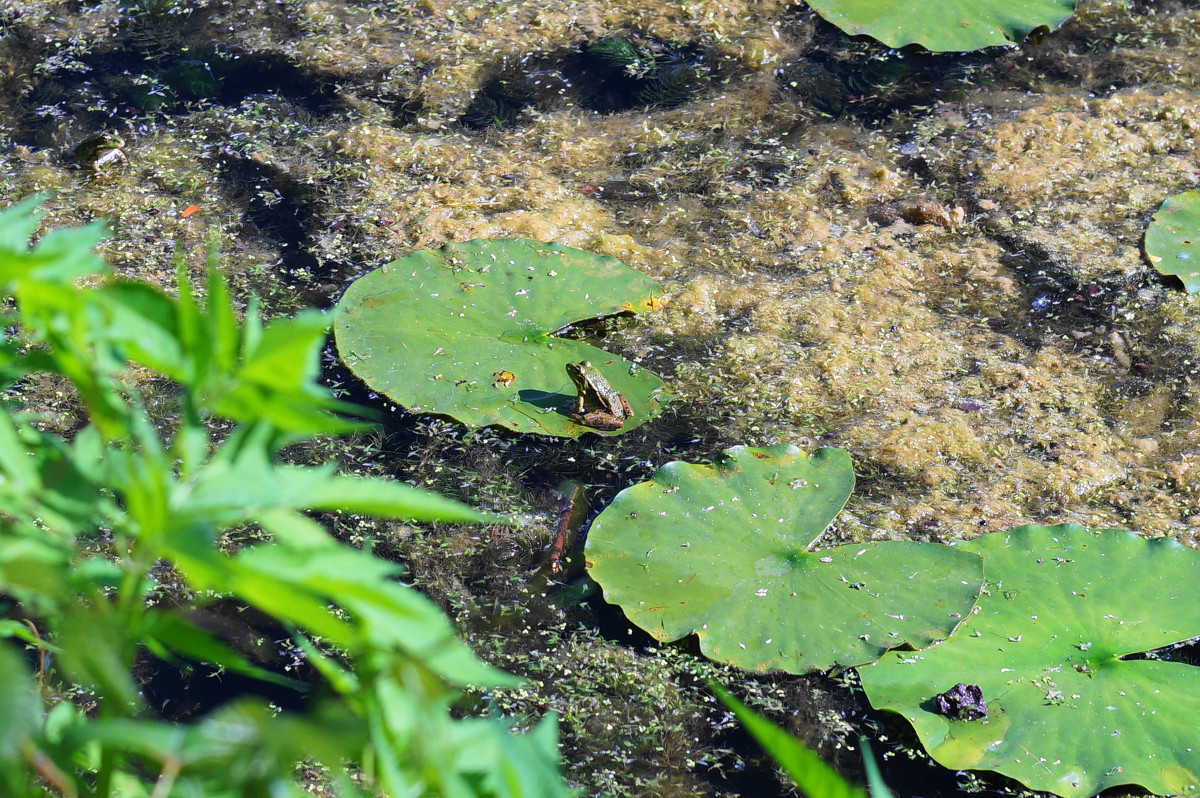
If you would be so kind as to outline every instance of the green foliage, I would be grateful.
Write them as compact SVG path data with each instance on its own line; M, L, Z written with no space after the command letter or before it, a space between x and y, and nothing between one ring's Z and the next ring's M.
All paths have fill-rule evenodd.
M1077 0L810 0L809 4L818 14L850 35L868 35L895 49L915 42L934 52L963 52L1019 42L1032 30L1040 26L1058 27L1072 14Z
M1154 215L1145 235L1145 251L1150 261L1161 274L1178 277L1190 294L1200 291L1200 190L1192 190L1168 198Z
M851 784L826 763L815 753L778 726L753 711L717 684L710 685L721 701L730 708L742 725L806 795L824 798L868 798L864 790ZM885 798L885 793L877 793L873 798Z
M554 337L554 333L580 321L627 312L643 312L660 306L661 286L616 260L560 245L519 238L448 244L436 251L418 251L361 277L348 288L338 306L334 333L341 358L365 384L415 411L445 414L471 426L495 425L517 431L575 438L593 430L569 419L576 391L565 370L566 363L587 360L599 367L610 384L630 401L635 413L620 430L601 434L620 434L656 416L669 395L659 378L616 356L577 340Z
M983 555L987 585L976 610L948 641L923 652L891 652L875 665L860 669L862 684L873 705L904 714L933 758L948 768L995 770L1034 788L1073 798L1088 797L1114 785L1137 784L1159 794L1196 794L1200 781L1200 749L1190 741L1200 707L1200 668L1188 664L1127 657L1200 637L1200 609L1194 600L1194 587L1200 574L1200 554L1168 539L1149 540L1122 530L1091 531L1078 526L1029 526L985 535L958 547ZM961 682L981 686L988 710L986 719L962 720L935 713L932 698Z
M889 649L904 645L927 646L945 637L971 609L982 582L982 564L979 557L946 547L904 542L867 543L810 551L849 497L855 480L848 453L827 447L810 456L792 445L762 448L736 447L726 450L715 467L676 462L665 465L648 481L622 491L591 525L586 546L590 574L603 587L607 599L622 606L628 619L662 641L695 633L706 656L752 670L783 670L795 673L872 662Z
M396 519L487 520L473 509L395 482L339 476L330 468L279 464L281 447L305 438L357 427L333 412L348 410L313 383L326 326L316 312L260 324L254 303L239 324L221 274L211 266L203 302L180 269L178 299L142 284L113 280L92 252L100 227L54 231L29 250L37 223L30 200L0 215L0 285L16 301L3 323L22 332L0 343L0 373L10 382L53 373L72 382L90 421L67 442L39 428L34 413L0 407L0 591L8 600L0 645L0 780L5 796L56 794L72 796L230 796L301 795L293 771L300 760L323 764L335 795L553 796L566 794L558 776L555 723L549 719L527 734L513 736L500 720L453 720L449 711L464 686L511 686L517 681L477 660L433 603L396 581L400 568L330 538L306 511L369 513ZM164 723L149 714L130 671L138 650L189 658L285 684L295 682L263 671L189 620L190 607L145 601L165 563L194 594L224 596L277 618L325 681L302 712L278 712L256 699L240 699L187 726ZM178 406L168 418L148 416L129 366L156 371L178 385ZM265 530L272 540L228 554L217 545L222 531L249 525ZM48 697L75 684L95 695L94 714ZM40 654L36 676L17 651L16 641Z
M823 798L867 798L868 793L849 782L823 761L811 750L784 730L752 710L717 683L709 682L710 687L760 745L775 761L805 795ZM860 738L871 798L895 798L884 782L865 738Z

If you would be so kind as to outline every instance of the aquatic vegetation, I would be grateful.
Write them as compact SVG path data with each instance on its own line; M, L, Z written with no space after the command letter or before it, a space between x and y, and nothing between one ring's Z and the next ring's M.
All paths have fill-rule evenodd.
M585 48L584 53L589 63L582 68L591 71L592 90L595 95L628 95L627 104L631 107L672 107L688 100L693 96L700 81L707 78L707 70L699 59L675 48L670 48L660 43L627 36L609 36L597 41Z
M0 582L6 617L0 624L0 738L0 783L4 795L298 795L297 761L325 767L327 795L562 796L553 717L519 736L497 719L463 718L449 711L468 686L515 687L521 682L479 660L432 601L397 580L401 567L339 541L306 513L325 512L458 522L491 520L474 509L396 481L338 475L332 466L288 465L282 447L310 438L361 428L340 414L354 411L314 382L327 325L316 311L262 325L254 301L240 323L223 277L211 264L203 302L180 267L177 299L147 284L115 280L91 250L102 236L99 225L51 232L29 249L37 224L29 200L0 215L0 287L16 301L5 312L0 368L6 387L50 374L72 386L89 419L67 440L41 428L40 415L10 401L0 408ZM248 695L225 695L225 704L192 724L157 716L132 668L141 651L173 666L200 663L282 689L292 699L287 707ZM195 611L220 602L277 619L283 640L257 641L260 649L287 644L294 657L274 671L201 624ZM169 409L150 415L142 389L152 373L177 390ZM223 536L249 528L257 532L235 547Z
M1194 793L1200 783L1200 752L1177 741L1200 709L1200 668L1141 655L1200 637L1200 613L1187 598L1200 570L1200 555L1169 539L1149 540L1124 530L1029 526L984 535L958 546L911 542L873 543L809 550L844 504L854 484L847 454L822 448L809 457L791 446L728 449L714 467L671 462L651 480L623 491L592 525L586 549L589 572L628 619L659 640L672 641L694 633L707 657L753 670L796 672L856 665L871 704L905 715L934 759L951 770L992 770L1066 798L1083 798L1115 785L1137 784L1159 793Z
M349 287L340 302L334 328L341 360L370 387L416 412L443 414L472 426L494 425L518 431L574 438L589 432L618 435L657 416L670 395L658 377L619 357L581 341L555 336L566 328L588 320L623 313L640 313L661 307L662 289L656 282L612 259L561 245L519 239L472 241L414 253L364 275ZM623 396L634 413L615 424L588 423L599 405L576 410L583 393L567 366L587 362L589 373L602 373L606 389L585 392L590 403L605 393L610 409Z
M921 652L889 652L877 664L858 669L863 687L873 705L906 716L933 759L950 769L996 770L1033 788L1072 798L1085 798L1112 786L1136 784L1158 794L1195 794L1200 783L1200 749L1189 740L1200 709L1200 667L1140 655L1200 636L1200 612L1193 591L1200 568L1200 554L1168 539L1147 539L1127 531L1064 525L1051 527L1029 526L984 535L956 548L982 555L987 583L976 609L946 642ZM951 688L958 681L980 687L987 710L986 719L955 718L936 712L934 693Z
M960 0L887 0L813 0L809 4L821 16L851 35L868 35L893 48L916 43L934 52L963 52L1019 42L1032 30L1040 26L1058 27L1075 11L1076 0L983 0L965 3Z
M1178 277L1190 294L1200 291L1200 191L1192 190L1167 198L1153 216L1145 234L1145 249L1148 259L1161 274Z
M695 633L706 656L752 670L800 673L872 662L889 649L904 645L925 647L945 638L971 609L982 583L982 563L977 556L944 546L895 541L812 549L849 497L855 480L848 453L827 447L810 455L790 445L761 448L735 447L725 451L714 466L674 462L661 467L651 480L626 489L592 523L585 550L590 575L603 587L606 599L621 606L628 619L659 640L670 641Z

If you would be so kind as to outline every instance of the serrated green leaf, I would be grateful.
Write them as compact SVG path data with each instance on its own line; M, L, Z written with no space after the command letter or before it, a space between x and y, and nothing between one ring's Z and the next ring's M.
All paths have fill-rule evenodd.
M809 5L825 19L851 35L868 35L894 48L916 43L934 52L966 52L999 45L1008 45L1022 41L1032 29L1042 26L1057 28L1072 14L1077 0L810 0Z
M571 437L598 431L570 421L570 408L577 393L565 370L567 362L591 361L636 412L615 435L635 427L658 415L669 394L658 377L616 356L581 341L551 336L569 324L625 312L642 312L659 306L661 286L616 260L560 245L521 239L504 239L448 244L437 251L419 251L365 275L350 286L339 303L334 332L340 357L365 384L416 412L444 414L473 426L496 425L517 431Z
M855 482L848 453L827 447L810 455L790 445L763 448L735 447L726 451L714 467L677 462L666 465L648 481L622 491L591 525L585 549L590 575L603 587L606 600L620 605L629 619L659 640L673 640L695 633L707 657L753 670L800 672L871 662L887 650L907 643L921 648L945 637L971 608L983 578L979 557L950 549L903 542L870 543L813 551L809 550L848 499Z
M1200 292L1200 190L1193 190L1168 198L1153 216L1145 234L1144 246L1148 259L1160 274L1179 277L1188 293Z
M1034 788L1071 798L1084 798L1114 785L1137 784L1159 794L1196 794L1200 787L1200 747L1194 740L1195 719L1200 716L1200 668L1177 662L1125 659L1129 656L1200 636L1200 605L1193 594L1200 577L1200 554L1168 539L1147 540L1124 530L1089 530L1072 524L1052 527L1029 526L984 535L959 547L984 557L987 586L976 611L948 641L922 652L890 652L875 665L860 669L861 682L873 706L904 714L933 758L950 769L995 770ZM989 712L986 719L966 721L936 714L932 698L960 683L980 686Z

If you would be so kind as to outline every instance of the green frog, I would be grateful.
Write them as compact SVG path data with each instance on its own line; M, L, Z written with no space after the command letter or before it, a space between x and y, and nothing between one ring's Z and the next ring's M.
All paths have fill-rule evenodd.
M121 148L126 144L119 135L111 131L107 131L90 136L79 143L72 150L73 157L78 164L88 168L95 174L101 174L105 172L107 167L122 165L128 162L126 157Z
M601 372L588 361L566 364L566 370L578 393L570 418L578 424L600 430L608 431L620 429L624 426L625 419L634 416L634 411L624 396L612 388Z

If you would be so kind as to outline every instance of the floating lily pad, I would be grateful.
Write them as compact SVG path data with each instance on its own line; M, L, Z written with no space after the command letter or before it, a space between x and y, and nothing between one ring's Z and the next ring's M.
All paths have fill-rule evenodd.
M616 434L633 428L658 415L669 394L658 377L617 356L578 340L554 337L554 333L581 321L628 312L638 313L661 307L662 289L657 283L611 258L560 245L521 239L482 239L411 254L367 274L352 283L339 303L334 335L341 359L368 386L416 412L445 414L471 426L495 425L518 431L570 437L597 431L575 423L568 417L577 392L564 369L568 362L590 360L629 402L635 413Z
M978 556L947 547L898 542L872 543L809 551L850 495L855 481L849 455L840 449L822 448L811 456L791 445L762 448L734 447L725 451L714 466L670 462L648 481L622 491L592 524L585 549L591 576L603 587L606 599L621 606L629 620L659 640L670 641L695 633L706 656L747 669L800 672L875 661L886 650L907 643L922 647L945 637L971 608L982 582L982 564Z
M947 641L923 652L890 652L875 665L860 669L861 682L872 705L904 714L933 758L950 769L994 770L1033 788L1072 798L1091 796L1113 785L1138 784L1155 793L1196 795L1200 788L1200 745L1194 733L1200 713L1200 668L1177 662L1126 658L1200 636L1200 608L1195 589L1200 580L1200 554L1167 539L1148 540L1122 530L1093 531L1072 525L1050 527L1030 526L984 535L957 548L982 554L987 582L976 612ZM938 715L934 696L963 681L980 687L987 717L973 720Z
M851 35L867 35L895 48L915 43L935 52L963 52L1019 42L1034 28L1046 26L1052 29L1062 24L1075 10L1077 0L809 0L809 6L825 19Z
M1193 190L1168 198L1154 215L1145 235L1145 249L1149 260L1161 274L1179 277L1188 293L1200 292L1200 190Z

